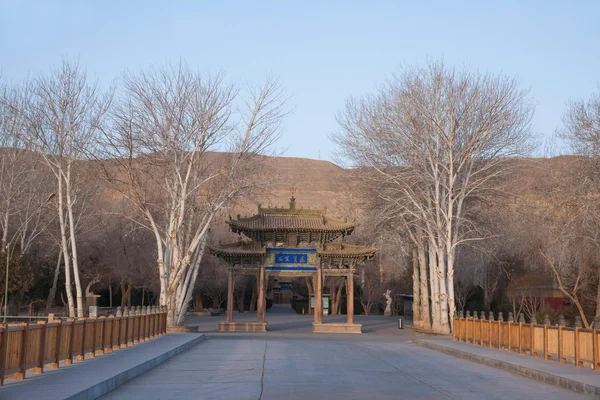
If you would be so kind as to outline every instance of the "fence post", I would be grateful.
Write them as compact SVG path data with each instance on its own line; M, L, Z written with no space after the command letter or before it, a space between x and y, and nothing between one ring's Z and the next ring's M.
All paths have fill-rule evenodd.
M76 320L74 318L70 318L71 323L70 342L68 343L69 353L69 358L65 360L65 364L69 365L73 363L74 361L73 356L74 358L74 352L75 340L74 342L75 334L75 324Z
M548 315L545 315L544 318L543 323L544 335L543 352L543 356L544 360L548 360L550 359L550 355L548 353L548 340L549 342L548 333L548 329L550 322Z
M103 345L105 354L113 351L113 334L114 324L115 320L113 315L109 315L108 319L105 322L105 328L103 337L103 341L107 343ZM110 324L108 323L110 320Z
M61 344L62 334L62 320L58 319L60 320L56 320L57 326L57 331L55 341L55 345L54 362L50 364L50 369L55 369L59 367L60 359Z
M581 350L580 341L580 329L582 328L582 324L581 317L577 316L575 317L574 332L574 336L575 366L577 367L581 367L584 365L583 364L580 360L580 348Z
M599 362L600 362L598 352L598 332L596 327L596 323L594 321L594 327L592 333L592 339L593 345L592 343L593 359L593 368L596 372L600 369Z
M141 315L140 306L135 307L134 327L134 331L133 329L134 334L133 341L134 344L139 344L140 342L140 333Z
M519 354L524 354L524 352L522 346L522 328L524 321L525 323L524 314L522 313L521 312L519 317L518 334L518 346Z
M538 355L536 351L535 353L535 326L537 323L535 314L531 317L530 324L530 356L533 357L537 357Z
M564 364L566 361L563 356L563 331L565 324L565 320L563 315L559 315L558 324L558 359L559 363Z
M39 352L37 360L38 364L39 362L39 367L35 367L31 370L33 374L38 374L43 373L44 360L45 354L46 343L47 329L47 324L45 321L41 321L38 323L42 325L40 339Z
M466 320L465 324L466 328L465 337L465 343L470 343L470 340L468 335L469 331L469 321L471 317L470 312L468 309L466 312Z
M492 311L489 312L488 321L488 330L489 344L489 348L493 348L492 331L492 323L494 320L494 315Z
M99 327L100 337L100 342L98 347L100 347L96 350L98 353L98 355L103 355L105 352L105 335L107 323L106 317L104 316L100 316L97 321L97 324L99 321L100 325Z
M503 319L503 314L504 313L500 312L498 314L498 350L503 350L502 341L502 328L501 330Z
M98 321L96 317L94 317L90 319L90 323L92 326L91 331L92 341L92 345L91 350L88 354L89 359L90 358L95 358L96 341L97 325L97 321Z
M86 336L87 324L87 320L84 316L84 318L80 318L79 320L83 320L82 336L81 347L81 354L77 357L77 361L83 361L85 360L85 356Z
M152 326L153 338L156 338L158 335L158 327L157 323L158 319L158 313L157 315L158 309L156 306L153 306L152 309Z
M513 313L509 311L507 323L508 325L508 351L511 352L513 351L512 344L512 335L511 328L514 318Z
M124 346L121 347L127 347L131 344L129 338L131 332L130 325L130 311L129 307L125 307L124 315L125 325L125 335Z
M4 382L5 369L7 356L8 342L8 324L3 324L2 329L3 329L2 334L1 344L0 351L0 386L3 386Z
M27 351L29 335L29 327L28 323L24 323L20 325L24 326L23 327L22 335L23 339L22 338L21 354L19 366L19 372L14 374L13 377L16 380L21 380L25 378L26 370Z
M147 340L146 335L146 326L147 314L145 306L142 306L141 309L141 324L140 322L141 328L141 332L139 340L141 342L143 342Z
M485 315L483 311L481 311L480 314L480 320L479 318L480 324L480 346L484 346L485 345L484 334L484 327Z
M113 350L117 350L121 348L121 329L122 319L123 315L122 314L121 307L117 307L116 315L113 324L116 324L116 328L113 327L113 330L116 329L116 336L117 342L115 346L113 338ZM114 335L114 330L113 333Z

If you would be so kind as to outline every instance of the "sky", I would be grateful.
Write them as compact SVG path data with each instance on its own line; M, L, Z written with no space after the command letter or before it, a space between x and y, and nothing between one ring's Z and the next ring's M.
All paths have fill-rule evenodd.
M402 66L421 65L430 60L443 59L446 64L483 72L499 73L515 77L524 89L529 89L536 108L533 124L535 133L549 139L561 124L561 117L569 100L585 99L600 88L600 1L280 1L41 1L0 0L0 70L5 80L17 81L58 66L63 58L76 59L103 85L109 86L125 69L135 70L153 65L183 60L192 68L205 73L224 72L230 81L257 86L269 75L278 76L290 97L291 114L285 120L279 146L285 156L331 160L336 149L327 136L337 129L336 116L349 96L372 94L383 81Z

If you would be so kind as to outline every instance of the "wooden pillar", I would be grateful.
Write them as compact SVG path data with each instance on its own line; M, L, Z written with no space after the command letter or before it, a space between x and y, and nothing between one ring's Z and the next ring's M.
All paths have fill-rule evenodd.
M233 320L234 295L234 281L233 268L229 266L228 271L228 282L227 305L227 317L226 322L231 323Z
M351 271L347 278L347 284L346 288L347 292L347 324L354 324L354 285L353 274Z
M323 278L322 273L322 269L320 265L317 268L316 284L315 291L315 296L314 319L314 323L319 323L317 324L323 323L323 315L322 294Z
M257 322L261 323L265 323L266 303L265 299L266 291L266 287L265 266L261 265L259 272L258 286L257 311Z

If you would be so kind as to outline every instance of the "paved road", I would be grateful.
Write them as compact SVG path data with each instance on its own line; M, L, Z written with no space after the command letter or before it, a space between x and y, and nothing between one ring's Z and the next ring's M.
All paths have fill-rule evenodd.
M124 385L107 395L106 399L256 399L268 400L317 399L435 399L580 399L585 398L572 392L483 366L404 343L396 344L314 340L256 339L218 337L209 339Z
M357 322L364 324L364 335L342 335L312 334L311 329L312 317L295 315L288 307L274 307L267 314L269 333L215 333L220 318L207 318L187 319L188 323L197 324L209 335L206 341L129 382L107 395L105 399L241 399L282 400L305 399L487 399L516 399L541 400L586 398L574 393L499 370L462 360L410 344L412 337L408 331L397 329L396 320L379 316L357 316ZM234 316L239 320L251 320L256 316L247 313ZM341 317L328 317L326 321L337 321Z

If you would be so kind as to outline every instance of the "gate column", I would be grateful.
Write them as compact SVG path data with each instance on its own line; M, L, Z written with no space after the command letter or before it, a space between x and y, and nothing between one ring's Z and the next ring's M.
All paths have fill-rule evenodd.
M265 266L261 265L259 273L258 286L257 312L257 322L261 323L265 323L265 311L266 311L265 292L266 281L265 274Z
M234 295L234 279L233 268L229 266L228 271L228 282L227 305L227 317L226 322L230 324L233 320L233 316L234 298L233 293Z
M347 284L346 288L347 292L347 324L354 324L354 287L353 272L351 271L347 277Z
M322 269L320 265L318 265L316 275L315 299L314 316L314 324L323 324L323 315L322 294L323 280Z

